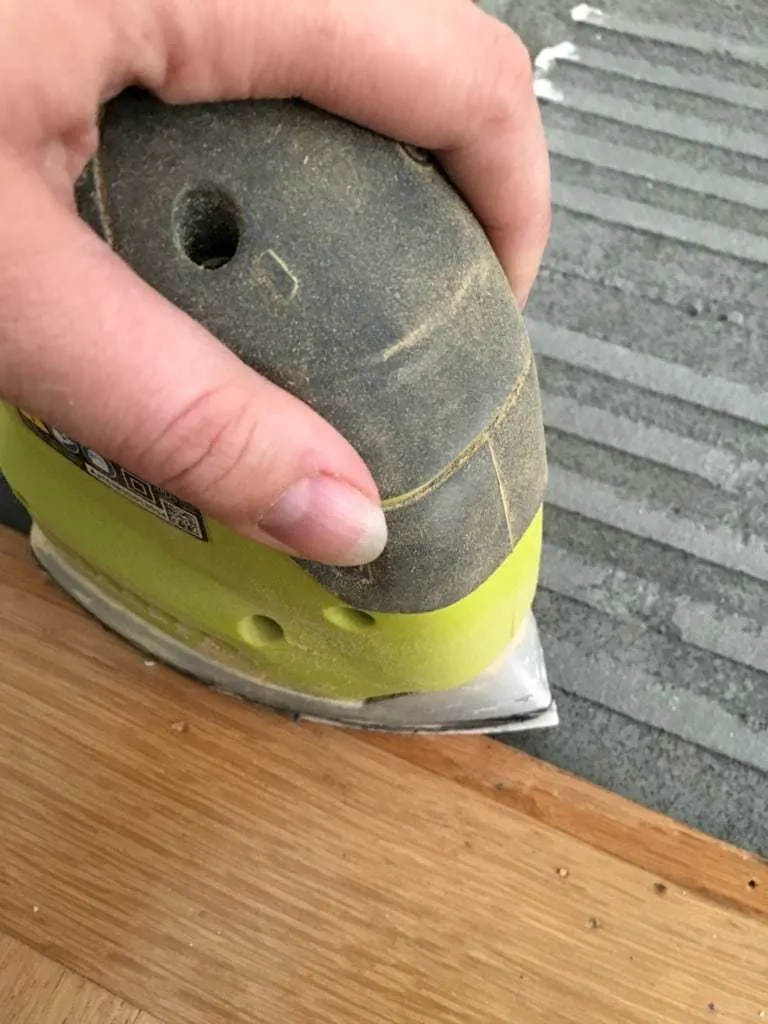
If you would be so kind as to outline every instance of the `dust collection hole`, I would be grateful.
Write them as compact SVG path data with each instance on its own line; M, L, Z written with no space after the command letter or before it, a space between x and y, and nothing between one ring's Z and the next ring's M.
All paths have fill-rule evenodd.
M234 257L240 241L240 224L237 206L224 190L214 185L198 185L182 193L177 200L173 217L173 225L177 243L191 261L204 269L214 270L224 266Z
M252 646L260 647L280 641L284 636L284 630L277 621L267 616L255 615L241 622L239 631L244 640Z
M370 628L376 624L373 616L363 611L347 607L331 607L324 611L325 618L335 626L353 632L361 632Z

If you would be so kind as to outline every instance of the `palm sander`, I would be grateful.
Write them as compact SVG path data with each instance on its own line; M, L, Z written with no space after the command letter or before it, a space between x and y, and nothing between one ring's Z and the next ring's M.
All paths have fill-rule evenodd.
M350 727L407 732L503 732L557 724L532 608L539 570L546 461L538 382L531 347L501 266L470 210L429 155L294 100L168 106L141 92L128 90L103 110L100 148L78 184L79 213L148 283L205 326L252 368L305 401L339 430L364 457L379 486L389 530L388 547L373 564L340 568L298 560L241 537L189 504L35 417L34 410L0 408L0 468L32 517L31 547L42 566L81 605L144 652L221 691L294 715Z

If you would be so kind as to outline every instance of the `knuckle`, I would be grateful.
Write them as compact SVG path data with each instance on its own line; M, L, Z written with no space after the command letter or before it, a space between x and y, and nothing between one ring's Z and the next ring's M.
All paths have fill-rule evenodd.
M230 503L244 487L238 488L236 480L256 473L256 466L247 467L257 449L257 426L247 404L234 388L223 386L204 391L197 395L167 423L145 455L148 464L156 468L154 476L159 486L211 508Z
M521 99L527 100L533 97L533 65L528 49L520 38L510 27L499 21L491 21L486 46L482 58L474 96L476 107L475 115L479 122L504 122L520 113Z

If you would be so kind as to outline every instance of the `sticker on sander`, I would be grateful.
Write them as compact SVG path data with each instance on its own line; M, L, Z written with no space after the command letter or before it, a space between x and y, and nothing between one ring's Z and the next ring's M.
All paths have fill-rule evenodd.
M20 410L22 421L39 438L91 477L101 482L123 497L182 532L205 543L208 539L203 517L199 510L161 488L130 472L91 449L78 443L67 435L37 418Z

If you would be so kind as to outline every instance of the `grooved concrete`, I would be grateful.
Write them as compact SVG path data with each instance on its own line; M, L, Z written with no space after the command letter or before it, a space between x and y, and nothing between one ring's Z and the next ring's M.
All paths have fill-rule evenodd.
M768 22L762 0L728 4L616 0L600 10L547 1L526 15L523 3L507 3L502 13L533 49L536 83L552 154L554 225L545 264L526 311L540 370L551 474L537 615L563 722L558 731L509 740L574 772L746 848L768 854L768 383L768 348L764 329L768 310Z

